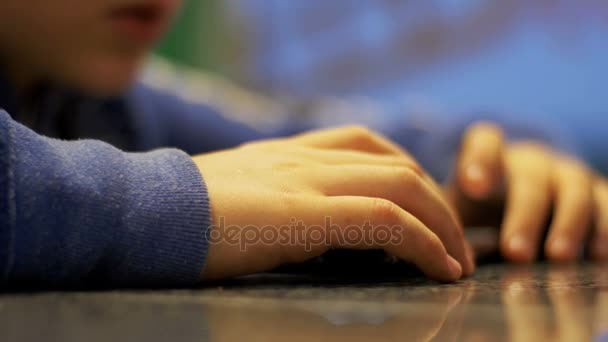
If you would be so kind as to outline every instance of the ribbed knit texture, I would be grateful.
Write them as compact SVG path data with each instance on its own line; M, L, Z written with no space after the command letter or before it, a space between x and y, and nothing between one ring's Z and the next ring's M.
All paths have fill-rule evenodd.
M5 112L0 112L0 255L1 282L5 285L56 287L75 286L134 287L171 287L192 286L199 281L206 258L210 212L206 188L198 169L188 155L176 149L165 149L144 153L125 153L105 143L89 140L70 142L46 138L13 121Z

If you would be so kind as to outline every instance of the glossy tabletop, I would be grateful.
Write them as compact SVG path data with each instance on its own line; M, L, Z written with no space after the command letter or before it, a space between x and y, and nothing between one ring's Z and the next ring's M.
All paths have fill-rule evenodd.
M499 341L504 340L527 341L608 341L608 267L599 265L553 266L544 265L514 266L497 264L480 266L474 277L450 285L434 283L413 275L368 281L274 274L254 276L195 290L166 291L70 292L27 294L5 294L0 297L0 340L5 341L288 341L428 341Z

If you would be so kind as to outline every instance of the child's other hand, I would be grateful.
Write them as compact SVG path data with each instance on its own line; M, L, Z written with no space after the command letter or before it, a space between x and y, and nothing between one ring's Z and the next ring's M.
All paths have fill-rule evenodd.
M309 133L290 138L251 143L238 148L195 157L194 161L199 167L208 187L212 209L213 229L207 264L203 275L204 279L216 279L270 270L282 264L300 262L320 255L332 248L367 249L380 249L415 264L430 278L441 281L455 281L463 275L471 274L474 268L471 252L466 248L461 225L443 197L440 189L407 153L384 138L361 127L349 127Z
M542 145L532 142L522 142L505 146L501 130L491 124L481 123L472 126L465 135L453 179L448 188L448 200L456 207L466 225L496 225L501 227L499 250L507 260L518 262L533 262L537 257L542 242L546 256L551 261L560 262L573 261L577 259L585 243L590 242L590 255L597 259L607 259L608 253L608 185L597 177L588 167L579 161L560 154ZM550 227L545 241L541 241L547 222Z

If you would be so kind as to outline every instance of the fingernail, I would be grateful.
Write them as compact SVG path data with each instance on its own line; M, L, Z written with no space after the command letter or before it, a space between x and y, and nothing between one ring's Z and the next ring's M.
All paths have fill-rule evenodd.
M478 164L472 164L467 166L465 170L465 175L468 181L472 186L469 190L472 196L479 198L485 196L489 190L489 186L486 173L483 167Z
M509 239L508 248L512 255L516 256L517 261L521 261L526 262L531 260L533 256L533 252L531 245L528 240L524 237L519 235L515 235Z
M449 267L452 276L456 278L460 278L462 274L462 268L459 262L449 255L447 257L448 268Z
M476 164L471 164L466 167L466 178L473 182L478 182L483 181L485 174L484 170L483 169L480 165Z

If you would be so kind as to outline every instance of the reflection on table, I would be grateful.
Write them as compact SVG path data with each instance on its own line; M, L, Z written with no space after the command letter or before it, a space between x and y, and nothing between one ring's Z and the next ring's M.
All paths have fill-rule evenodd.
M220 341L315 341L319 340L378 341L406 340L411 341L497 341L501 340L520 341L608 341L608 267L596 265L550 266L546 265L524 266L488 265L481 267L473 278L452 285L432 283L420 278L390 279L352 282L301 276L265 275L245 278L218 286L190 291L19 294L5 294L0 297L0 334L2 340L91 341L126 340L132 341L201 340Z

